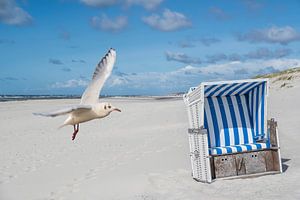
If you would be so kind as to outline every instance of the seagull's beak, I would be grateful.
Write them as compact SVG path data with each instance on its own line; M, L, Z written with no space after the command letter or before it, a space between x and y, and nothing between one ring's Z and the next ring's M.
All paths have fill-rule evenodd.
M113 111L116 111L121 112L121 110L117 108L114 108Z

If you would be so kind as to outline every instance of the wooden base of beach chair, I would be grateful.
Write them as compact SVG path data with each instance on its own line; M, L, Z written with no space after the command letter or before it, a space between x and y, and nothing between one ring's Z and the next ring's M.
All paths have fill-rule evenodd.
M273 118L270 120L268 120L268 127L271 146L271 149L258 150L239 153L228 154L224 155L214 155L210 157L212 179L229 178L237 178L254 176L281 173L282 171L279 142L278 135L277 126L277 122Z
M278 149L268 149L264 150L254 151L249 152L237 153L233 154L219 155L212 156L211 159L212 178L215 179L238 176L237 177L248 175L246 176L260 174L260 175L272 173L280 173L280 167Z
M223 180L229 180L238 179L253 178L269 175L281 174L280 173L279 171L267 171L269 172L258 173L252 174L248 174L236 176L227 177L215 179L214 178L213 183L214 181Z
M196 181L201 182L210 183L218 179L228 179L237 178L254 177L264 175L280 173L282 172L282 168L279 143L277 129L277 123L274 119L268 120L268 127L270 136L271 145L271 149L256 150L244 152L240 152L222 155L214 155L210 156L208 155L207 138L207 131L204 129L189 129L189 136L190 144L193 146L190 148L195 150L191 152L192 170L192 176ZM202 140L202 143L198 142Z

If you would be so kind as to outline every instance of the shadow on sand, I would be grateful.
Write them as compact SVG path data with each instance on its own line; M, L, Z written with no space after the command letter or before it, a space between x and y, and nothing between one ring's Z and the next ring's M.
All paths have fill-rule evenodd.
M284 164L287 162L291 160L291 159L282 158L281 160L282 164L282 167L283 173L287 171L286 170L290 167L289 166L288 164Z

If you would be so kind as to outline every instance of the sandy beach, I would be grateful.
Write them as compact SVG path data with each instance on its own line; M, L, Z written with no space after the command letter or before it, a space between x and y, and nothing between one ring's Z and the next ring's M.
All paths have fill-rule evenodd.
M132 99L128 98L116 99L104 99L122 109L122 113L113 113L107 118L86 123L80 126L80 131L75 141L71 141L72 127L58 128L66 117L46 118L32 115L33 112L53 110L71 104L77 104L80 100L42 100L11 102L0 102L0 125L1 129L0 140L0 199L7 200L57 200L70 199L74 200L93 199L125 199L132 200L219 199L300 199L300 144L300 123L299 119L300 107L300 80L297 76L282 86L285 80L276 81L272 80L268 106L268 118L275 117L278 121L284 173L277 175L271 175L245 179L226 180L220 180L210 184L205 184L194 181L191 177L187 132L188 124L186 109L182 99Z

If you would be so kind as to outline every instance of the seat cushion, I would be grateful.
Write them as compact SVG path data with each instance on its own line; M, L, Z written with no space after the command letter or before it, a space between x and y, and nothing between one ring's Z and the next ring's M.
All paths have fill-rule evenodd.
M212 155L220 155L232 153L243 152L254 150L258 150L271 148L269 143L255 143L253 144L246 144L230 146L222 147L218 147L210 148L209 150L209 154Z

